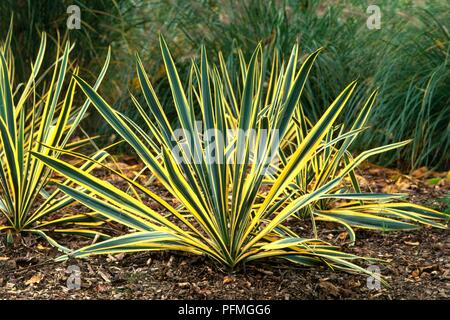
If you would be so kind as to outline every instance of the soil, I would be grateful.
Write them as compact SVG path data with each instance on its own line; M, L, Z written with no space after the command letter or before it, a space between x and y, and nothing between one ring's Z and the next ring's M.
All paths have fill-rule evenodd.
M165 252L122 254L111 256L98 256L80 260L71 260L57 263L52 260L60 254L42 240L31 236L23 237L19 246L7 248L4 243L0 243L0 299L263 299L450 299L450 245L449 230L423 228L412 232L387 233L357 230L357 244L352 247L343 246L343 250L360 255L383 259L385 263L377 266L390 286L373 287L371 280L365 276L333 271L325 268L313 269L301 268L278 262L261 262L248 264L233 272L224 270L206 258L179 253ZM443 179L440 183L431 185L425 182L430 178L426 173L414 173L410 176L401 175L398 171L371 166L363 168L361 181L364 188L374 191L406 191L410 193L410 201L442 209L446 208L441 199L448 195L448 180ZM342 230L333 225L324 225L320 230L320 237L339 243ZM68 283L74 278L70 271L76 265L80 271L81 289L69 289ZM80 239L64 237L65 244L80 244ZM294 219L289 222L299 225L308 231L308 223Z

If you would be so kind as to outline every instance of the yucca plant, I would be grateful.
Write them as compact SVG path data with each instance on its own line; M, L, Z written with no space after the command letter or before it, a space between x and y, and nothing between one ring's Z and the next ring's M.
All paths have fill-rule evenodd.
M353 227L376 230L391 231L416 229L421 225L426 225L446 229L446 216L436 211L414 204L402 202L393 203L390 201L405 198L406 194L388 194L362 193L354 168L369 157L407 145L409 140L380 147L365 151L353 159L352 154L349 149L358 136L368 128L366 124L378 93L374 92L370 96L361 109L351 127L347 129L344 124L334 124L323 138L322 147L317 149L314 159L304 166L286 193L286 202L316 190L337 177L344 176L344 180L329 192L333 194L312 203L298 211L297 217L311 217L315 234L317 234L316 221L336 222L342 225L347 229L351 243L355 242L356 237ZM301 144L307 135L313 128L312 122L305 114L304 107L300 106L295 109L291 123L285 137L281 143L280 154L280 159L285 166L289 158ZM274 52L264 103L266 107L280 103L280 95L278 83L281 66L278 51ZM227 92L242 92L241 78L246 78L242 71L248 67L243 57L243 53L239 51L239 64L238 68L242 75L233 81L226 81L231 78L221 54L219 58L224 81ZM298 50L295 46L290 57L291 67L295 70L295 62L298 58ZM234 117L234 123L238 121L235 115L240 113L235 106L229 117Z
M376 94L373 94L362 108L361 113L352 127L345 133L343 125L329 131L323 142L323 148L317 153L315 158L303 169L293 182L291 199L314 191L339 176L345 175L340 184L331 189L327 197L314 202L300 210L297 216L301 218L307 217L311 219L315 234L317 234L316 220L337 223L345 227L352 245L356 240L355 228L385 231L393 231L418 229L422 225L446 229L448 216L437 211L416 204L400 201L406 198L407 194L362 193L355 167L371 156L407 145L410 140L368 150L353 158L349 148L358 135L366 129L364 125L374 101ZM303 124L295 123L295 137L290 141L291 145L288 149L296 148L307 134L308 123L304 120ZM282 150L282 154L293 151Z
M144 119L147 128L141 128L127 117L113 109L92 87L76 75L76 80L101 115L136 152L139 157L171 195L181 203L175 207L145 186L113 170L129 184L133 193L128 193L68 163L45 154L34 152L33 155L87 192L65 185L59 185L60 190L106 218L120 223L130 228L133 232L79 249L62 258L122 252L165 250L178 250L207 256L223 265L233 268L245 262L271 257L284 259L301 265L312 266L325 264L333 268L362 272L366 271L353 262L357 256L339 251L331 244L314 237L297 234L286 222L294 214L318 201L339 196L346 199L363 198L358 194L342 194L333 192L360 162L361 158L349 159L347 166L334 173L334 177L314 188L299 190L303 186L294 182L304 169L318 161L318 156L329 147L356 134L356 129L326 143L335 122L355 88L356 83L349 84L330 106L317 123L307 130L293 152L282 156L280 161L275 161L280 150L290 143L290 132L300 109L299 99L311 68L320 50L310 55L297 71L298 46L294 47L291 59L278 70L271 73L270 89L265 89L262 68L262 51L259 45L249 63L241 63L242 91L233 91L223 64L218 67L208 63L206 52L202 47L199 66L193 62L189 81L184 89L165 41L161 38L161 49L173 98L183 135L170 124L164 108L160 103L138 57L137 62L137 73L148 108L144 107L132 96L136 109ZM158 212L147 204L149 200L159 204L164 212ZM62 151L84 160L90 159L76 152ZM315 180L320 179L320 175L329 175L326 169L316 175ZM388 150L402 144L394 144L382 148ZM196 119L197 109L201 115Z
M67 42L63 50L58 45L51 81L47 84L43 80L50 69L40 73L47 42L46 33L42 34L40 47L36 59L31 67L32 71L26 83L14 84L14 60L10 45L13 32L11 27L5 40L0 46L0 160L1 164L0 177L0 233L6 233L9 242L13 241L14 235L26 232L35 233L45 238L52 244L65 249L47 234L48 230L55 229L60 232L81 233L87 235L96 235L96 231L56 228L60 224L92 219L89 215L72 215L46 220L50 214L74 202L71 198L62 194L59 189L53 190L45 187L51 178L50 171L29 152L37 152L57 158L62 153L53 151L50 147L74 149L86 142L89 138L74 142L68 142L79 122L83 119L89 104L89 99L79 108L72 106L76 85L73 79L67 85L65 80L70 69L69 54L73 47ZM96 166L94 161L86 161L81 165L81 170L89 172ZM109 55L95 86L98 87L106 72L109 59ZM100 151L93 155L93 160L102 161L108 154L104 151ZM74 68L72 73L77 74L78 70ZM71 181L65 181L64 185L69 185Z
M445 171L449 169L450 131L448 124L450 120L450 106L446 85L449 81L449 56L450 2L445 0L425 1L398 1L380 0L376 2L383 12L383 27L375 32L368 32L366 24L368 3L356 0L336 1L322 1L272 0L266 1L244 0L211 0L205 1L171 0L166 2L177 9L176 26L184 32L189 43L178 47L186 48L200 42L206 43L209 50L222 51L226 57L233 55L237 47L242 48L246 57L250 55L257 40L262 39L266 45L277 47L286 58L289 54L291 43L299 39L303 49L309 51L320 46L327 47L327 53L320 55L301 97L305 113L315 123L328 105L341 90L341 85L355 79L363 80L354 92L341 117L350 126L360 111L357 107L371 91L378 87L380 94L377 104L368 121L371 127L354 142L359 151L411 138L411 144L392 152L377 155L371 160L385 166L395 166L403 170L413 170L423 166Z

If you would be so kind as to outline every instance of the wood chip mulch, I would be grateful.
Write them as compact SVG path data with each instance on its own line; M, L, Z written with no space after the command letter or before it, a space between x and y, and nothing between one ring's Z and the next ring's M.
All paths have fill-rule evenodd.
M113 256L99 256L86 259L56 263L52 260L60 254L43 240L26 236L17 247L6 247L4 242L0 242L0 299L450 299L450 245L449 230L423 228L412 232L385 233L357 230L357 246L342 249L360 255L383 259L387 263L378 265L382 274L389 283L389 287L369 289L367 277L324 269L306 269L276 262L262 262L249 264L233 272L224 270L206 258L171 252L120 254ZM366 164L360 178L364 189L380 192L408 192L410 201L445 210L446 206L442 199L448 197L449 183L441 174L431 174L426 170L414 172L410 175L402 175L397 171ZM319 236L339 243L342 230L332 225L324 225ZM73 266L80 268L80 289L69 289L73 279ZM79 240L67 237L68 244ZM304 223L294 219L291 223ZM309 227L305 221L305 230Z

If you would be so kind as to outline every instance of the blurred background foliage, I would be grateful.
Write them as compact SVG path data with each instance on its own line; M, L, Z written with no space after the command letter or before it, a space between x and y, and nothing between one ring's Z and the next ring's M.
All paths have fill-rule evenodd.
M3 37L7 31L11 15L14 16L14 44L17 79L29 69L30 59L36 55L40 32L45 31L57 42L58 34L61 40L70 39L77 43L71 57L82 67L81 72L85 78L94 77L101 66L109 44L113 49L113 61L101 90L111 104L132 118L137 119L138 115L131 112L128 90L139 95L134 62L134 53L139 53L165 107L172 108L158 47L158 33L162 32L166 38L182 75L187 78L190 60L198 57L200 43L205 43L213 61L220 50L227 59L230 69L237 65L237 48L241 48L248 58L260 40L268 54L277 49L284 57L288 54L294 42L299 41L304 56L319 47L327 48L314 67L302 101L306 114L314 121L345 86L354 79L360 80L359 90L343 117L344 121L351 121L358 110L360 100L367 96L368 91L379 88L380 95L370 121L371 128L359 140L359 145L368 148L411 138L415 141L400 150L391 152L371 160L383 165L396 166L404 170L412 170L422 166L443 170L449 170L450 154L450 73L449 64L450 36L450 5L447 0L419 1L371 1L381 8L381 29L368 29L366 25L368 2L355 0L340 1L286 0L101 0L97 1L77 0L1 0L0 5L0 26ZM93 113L82 124L89 134L102 134L105 141L112 142L115 138L108 126L102 123L97 114ZM67 30L67 7L73 4L81 7L81 30Z

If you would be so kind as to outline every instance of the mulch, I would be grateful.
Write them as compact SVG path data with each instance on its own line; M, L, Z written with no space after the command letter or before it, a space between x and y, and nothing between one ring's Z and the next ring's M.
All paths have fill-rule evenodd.
M449 230L423 228L415 231L388 233L357 230L357 244L352 247L344 246L343 250L363 256L379 258L386 262L377 265L390 286L370 287L371 280L365 276L333 271L325 268L311 269L297 267L276 261L251 263L231 272L205 258L176 252L163 252L120 254L112 256L96 256L88 259L72 260L57 263L52 260L60 254L41 239L30 236L23 237L18 245L7 248L4 243L0 243L0 299L263 299L450 299L450 245ZM448 195L449 185L445 179L438 183L429 184L430 174L425 170L406 176L397 171L371 165L363 167L361 181L364 189L375 191L394 192L408 192L410 201L423 204L444 210L445 205L441 199ZM342 230L334 224L320 227L320 237L339 244ZM68 283L73 278L69 266L77 266L80 271L81 289L69 289ZM72 237L61 238L67 245L80 245L80 240ZM296 224L305 230L309 230L308 222L292 219L289 223Z

